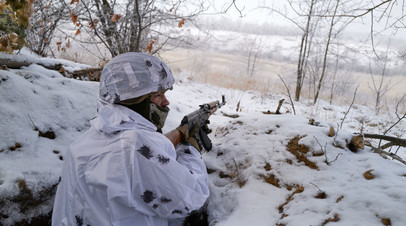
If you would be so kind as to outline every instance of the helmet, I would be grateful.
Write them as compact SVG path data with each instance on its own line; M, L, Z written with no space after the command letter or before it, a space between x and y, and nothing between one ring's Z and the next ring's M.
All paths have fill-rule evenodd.
M158 58L148 54L137 52L128 52L115 57L105 65L100 78L99 95L101 100L111 104L118 103L122 101L132 99L143 96L150 93L173 88L174 79L169 67Z

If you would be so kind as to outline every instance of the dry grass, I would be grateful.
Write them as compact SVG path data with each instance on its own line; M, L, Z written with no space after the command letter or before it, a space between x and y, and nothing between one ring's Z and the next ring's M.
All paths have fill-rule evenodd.
M53 200L55 193L56 193L57 183L52 185L46 186L42 186L38 191L34 191L24 179L20 179L16 181L19 190L17 194L11 197L0 197L0 225L2 225L2 220L7 218L10 211L6 206L9 205L17 205L19 213L23 214L27 214L27 217L22 219L20 222L14 222L13 226L32 225L39 225L43 226L50 225L52 211L33 217L29 217L31 210L40 208Z
M255 90L264 93L287 93L277 74L281 75L288 85L292 94L294 92L296 81L296 65L293 63L276 61L262 58L257 60L253 76L248 75L247 70L248 61L245 53L227 54L209 50L190 49L190 50L177 48L179 49L162 53L161 56L169 65L175 73L178 79L184 76L191 80L208 83L213 85L242 90ZM336 94L334 102L338 104L347 105L352 102L353 90L359 85L356 102L370 107L374 106L374 94L371 88L371 76L367 73L353 73L348 77L353 81L352 86L348 91L348 87L342 94ZM386 95L388 103L395 103L400 94L404 93L404 88L406 85L406 79L404 75L394 75L389 77L388 81L392 86ZM312 100L313 96L311 89L306 83L302 90L301 99L308 99ZM329 100L329 87L324 87L320 95L319 99ZM345 75L349 72L341 72ZM187 75L180 74L187 72Z
M295 190L292 194L288 196L285 202L278 207L279 213L283 214L282 215L281 219L287 216L288 215L284 214L284 208L288 203L294 199L293 197L295 194L302 193L304 191L304 187L302 186L296 185L296 189Z
M304 145L299 144L299 139L300 141L301 137L293 137L289 142L287 146L287 150L295 156L298 162L304 162L305 165L312 169L318 170L318 166L313 162L308 159L305 155L305 154L309 152L309 148Z

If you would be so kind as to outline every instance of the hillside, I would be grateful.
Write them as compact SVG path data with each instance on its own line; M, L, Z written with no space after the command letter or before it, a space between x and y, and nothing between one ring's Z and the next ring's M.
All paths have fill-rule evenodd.
M213 151L202 153L210 175L211 195L207 203L210 225L226 226L265 225L403 225L406 221L406 217L403 213L406 206L406 195L403 191L406 186L406 166L398 162L385 159L374 153L367 147L356 152L349 151L348 146L355 132L378 133L393 123L393 116L384 115L374 116L371 109L357 105L349 112L342 129L337 128L348 107L331 105L321 102L316 106L299 103L295 105L297 115L292 114L292 107L285 102L282 115L261 113L274 110L280 99L287 97L274 93L262 94L258 92L224 88L203 83L191 82L184 76L187 72L175 73L177 81L173 90L168 92L171 109L164 132L176 127L184 115L198 108L199 104L219 99L224 94L228 103L210 118L212 131L210 135L214 145ZM67 146L89 127L89 121L96 116L96 105L98 97L98 83L68 79L57 72L36 64L20 69L0 70L0 127L0 225L28 225L30 220L46 220L52 208L53 198ZM405 137L405 121L392 130L391 135ZM87 66L60 60L61 64L72 70L82 69ZM29 55L11 57L27 57L42 62L59 61ZM399 150L399 155L406 156L405 148ZM330 134L333 127L336 134Z

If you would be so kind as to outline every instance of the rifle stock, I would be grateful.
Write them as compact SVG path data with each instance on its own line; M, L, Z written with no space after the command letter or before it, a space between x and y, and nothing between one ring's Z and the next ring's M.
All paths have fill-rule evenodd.
M174 130L167 132L169 133L164 134L173 144L175 148L176 148L179 143L180 143L182 139L182 135L178 130L174 129Z

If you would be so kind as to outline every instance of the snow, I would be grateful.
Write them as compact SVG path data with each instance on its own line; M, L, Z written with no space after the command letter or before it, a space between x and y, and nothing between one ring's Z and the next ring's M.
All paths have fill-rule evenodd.
M207 203L210 224L219 226L272 225L382 225L382 219L390 219L392 225L406 225L404 210L406 206L406 167L397 161L384 159L367 148L354 153L345 146L356 132L380 133L395 120L387 114L375 116L368 107L356 105L351 109L341 129L337 129L348 107L330 105L321 101L317 106L307 105L305 101L295 104L297 115L286 113L279 115L261 113L276 108L279 100L287 97L279 94L262 95L253 91L245 91L229 89L190 81L176 74L177 82L172 90L167 93L171 109L164 132L176 127L183 116L198 108L199 104L221 99L221 95L225 95L227 103L210 118L211 137L214 147L210 152L204 152L202 156L209 170L211 194ZM1 54L0 56L22 60L28 59L38 63L21 69L0 70L0 177L0 203L4 204L1 199L18 195L17 180L24 179L31 190L39 191L58 182L67 146L90 126L89 121L96 116L96 106L98 99L98 83L69 79L56 72L40 66L60 63L74 70L84 69L89 66L64 60L41 58L25 53L19 56ZM48 213L52 208L52 200L48 200L35 208L20 212L18 204L8 201L1 207L0 224L7 225L35 216ZM300 154L316 165L318 169L312 169L290 152L287 148L296 138L297 146L304 145L309 148L309 152ZM405 136L405 121L392 130L390 135ZM39 132L55 132L55 139L39 136ZM369 170L374 178L368 181L364 175ZM292 112L291 106L285 103L282 110ZM335 128L336 136L329 136L330 126ZM406 149L400 149L399 154L406 157ZM238 101L242 110L235 112ZM327 197L316 198L323 191ZM315 119L312 126L309 119Z

